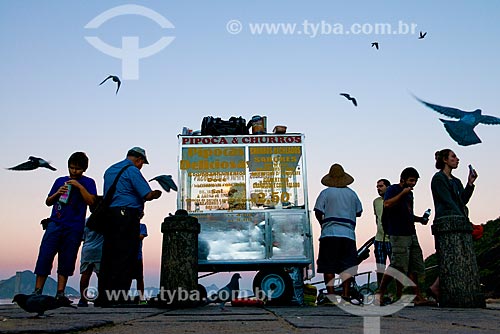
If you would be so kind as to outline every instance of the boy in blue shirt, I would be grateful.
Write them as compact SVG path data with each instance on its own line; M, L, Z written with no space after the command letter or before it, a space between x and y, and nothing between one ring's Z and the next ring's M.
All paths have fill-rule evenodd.
M71 304L70 300L63 295L67 283L68 277L73 275L76 260L84 229L87 206L93 204L97 193L95 181L88 177L82 175L88 169L88 158L84 152L74 152L68 160L69 176L60 177L56 179L45 202L47 206L52 206L52 212L43 237L41 243L35 269L36 279L34 294L42 294L43 288L47 278L51 271L53 262L56 254L58 255L57 284L57 298L65 303ZM66 198L61 201L61 197Z

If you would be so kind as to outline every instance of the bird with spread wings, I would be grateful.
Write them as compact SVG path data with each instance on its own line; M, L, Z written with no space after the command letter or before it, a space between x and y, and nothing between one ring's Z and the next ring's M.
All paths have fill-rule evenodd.
M115 94L117 94L119 90L121 85L121 81L118 76L112 75L110 75L102 81L99 85L101 85L107 81L108 79L112 79L112 81L117 83L117 88Z
M178 189L177 186L173 180L171 175L159 175L149 180L149 182L156 180L165 191L170 192L171 189L175 191L179 190Z
M8 170L22 171L33 170L37 169L37 168L41 167L49 169L53 171L54 171L58 170L56 168L50 165L50 163L43 159L38 157L30 156L27 161L12 167L8 168Z
M483 115L481 109L477 109L473 111L464 111L456 108L443 106L432 104L415 97L421 103L439 113L452 118L458 119L458 121L445 120L440 118L443 123L446 130L449 134L459 145L466 146L481 143L481 140L474 131L474 128L479 124L496 125L500 125L500 118L495 117L493 116Z

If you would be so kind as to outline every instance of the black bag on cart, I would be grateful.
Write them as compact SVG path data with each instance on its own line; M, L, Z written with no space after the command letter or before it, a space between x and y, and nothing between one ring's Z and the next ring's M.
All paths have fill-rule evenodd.
M232 117L226 121L219 118L215 118L211 116L203 117L201 128L201 135L210 135L214 136L225 135L247 135L249 134L245 119L241 117Z

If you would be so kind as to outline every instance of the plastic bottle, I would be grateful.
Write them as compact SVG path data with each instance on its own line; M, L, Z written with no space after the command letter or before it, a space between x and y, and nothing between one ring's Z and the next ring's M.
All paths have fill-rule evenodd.
M431 214L431 209L429 209L431 208L427 209L424 213L422 217L424 221L421 223L425 225L428 223L430 214Z
M59 197L59 202L66 204L68 201L72 185L68 184L65 186L67 187L67 191Z

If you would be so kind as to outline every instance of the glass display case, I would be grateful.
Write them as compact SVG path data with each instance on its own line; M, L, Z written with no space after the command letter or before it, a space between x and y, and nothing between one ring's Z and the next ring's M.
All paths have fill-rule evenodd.
M284 267L288 266L306 269L308 279L314 275L313 262L314 257L311 228L308 206L304 138L303 134L266 134L262 135L228 136L179 136L179 175L178 208L187 210L189 214L197 218L201 227L199 238L199 271L259 270L269 272L274 276L262 275L265 282L266 277L276 278L275 272L279 272L278 279L283 277L282 272Z

